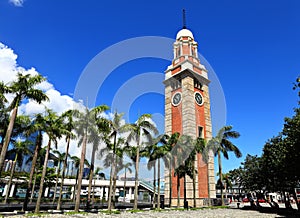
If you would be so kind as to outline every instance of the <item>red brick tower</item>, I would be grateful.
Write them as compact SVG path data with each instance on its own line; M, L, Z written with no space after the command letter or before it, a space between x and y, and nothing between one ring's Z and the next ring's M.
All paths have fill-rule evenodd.
M184 28L177 33L176 40L173 47L174 53L174 58L171 64L165 72L165 133L170 135L178 131L182 135L188 135L194 138L199 136L209 140L212 136L212 128L210 110L210 101L208 85L210 81L208 79L208 72L200 62L197 49L198 45L194 40L193 33L189 30ZM196 190L197 206L203 205L203 199L210 197L215 199L214 160L211 154L207 165L203 162L200 154L198 153L196 163L198 173L196 176ZM171 206L177 206L177 177L174 177L174 169L172 169L172 191ZM192 180L186 175L186 186L187 200L191 207L193 204L193 191ZM169 203L169 173L169 169L165 169L165 203ZM183 177L180 182L181 183L180 198L180 204L183 205L184 192L183 189Z

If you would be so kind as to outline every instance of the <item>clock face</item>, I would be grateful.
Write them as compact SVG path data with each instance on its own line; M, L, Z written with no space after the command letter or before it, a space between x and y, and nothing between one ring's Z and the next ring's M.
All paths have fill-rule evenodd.
M174 94L172 98L172 104L175 106L179 105L181 101L181 94L182 93L178 92Z
M195 92L195 100L196 102L200 107L203 103L203 98L200 92Z

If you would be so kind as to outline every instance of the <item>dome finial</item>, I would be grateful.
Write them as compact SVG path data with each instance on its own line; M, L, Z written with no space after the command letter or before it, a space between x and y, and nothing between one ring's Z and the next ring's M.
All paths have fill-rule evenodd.
M183 16L183 29L186 29L186 13L184 8L182 12L183 14L182 13Z

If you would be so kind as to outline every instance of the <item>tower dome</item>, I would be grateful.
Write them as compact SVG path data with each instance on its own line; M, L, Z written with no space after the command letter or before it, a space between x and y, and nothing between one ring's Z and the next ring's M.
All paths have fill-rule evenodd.
M176 38L177 40L181 38L182 37L192 37L190 38L194 39L193 35L191 31L187 29L182 29L177 33Z

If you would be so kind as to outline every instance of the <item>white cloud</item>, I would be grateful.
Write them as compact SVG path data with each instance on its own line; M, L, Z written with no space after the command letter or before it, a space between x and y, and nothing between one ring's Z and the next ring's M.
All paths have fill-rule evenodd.
M72 98L68 95L65 95L55 89L54 85L48 82L49 81L45 81L35 87L44 91L48 97L50 101L46 101L41 104L38 104L34 101L30 100L23 104L19 108L19 114L33 115L37 113L43 113L46 107L60 114L66 110L75 108L81 110L84 108L83 103L74 102ZM18 55L10 48L0 42L0 80L7 84L11 82L15 79L18 72L22 72L23 74L27 74L36 75L40 73L34 68L26 69L18 65L17 60ZM80 158L81 151L81 147L82 146L78 147L78 140L72 140L70 144L70 149L69 149L71 156L75 155ZM66 146L65 138L58 139L58 150L61 152L65 152ZM91 155L92 151L92 145L88 143L86 153L86 159L90 160ZM96 157L95 166L103 167L102 160L99 160L100 157L96 153ZM102 113L102 116L108 119L112 119L114 113ZM147 170L143 163L141 166L141 175L147 174ZM43 147L47 145L48 140L48 136L44 133L43 142ZM12 94L6 96L10 102L13 98ZM124 133L120 136L125 138L129 135ZM108 169L103 170L108 176L109 172ZM104 147L104 143L101 143L99 150ZM125 120L122 120L122 124L125 124ZM152 121L150 118L149 120L151 123ZM54 144L52 146L54 149ZM126 161L130 161L129 159Z
M8 1L14 5L14 6L18 7L22 7L24 2L24 0L10 0Z

